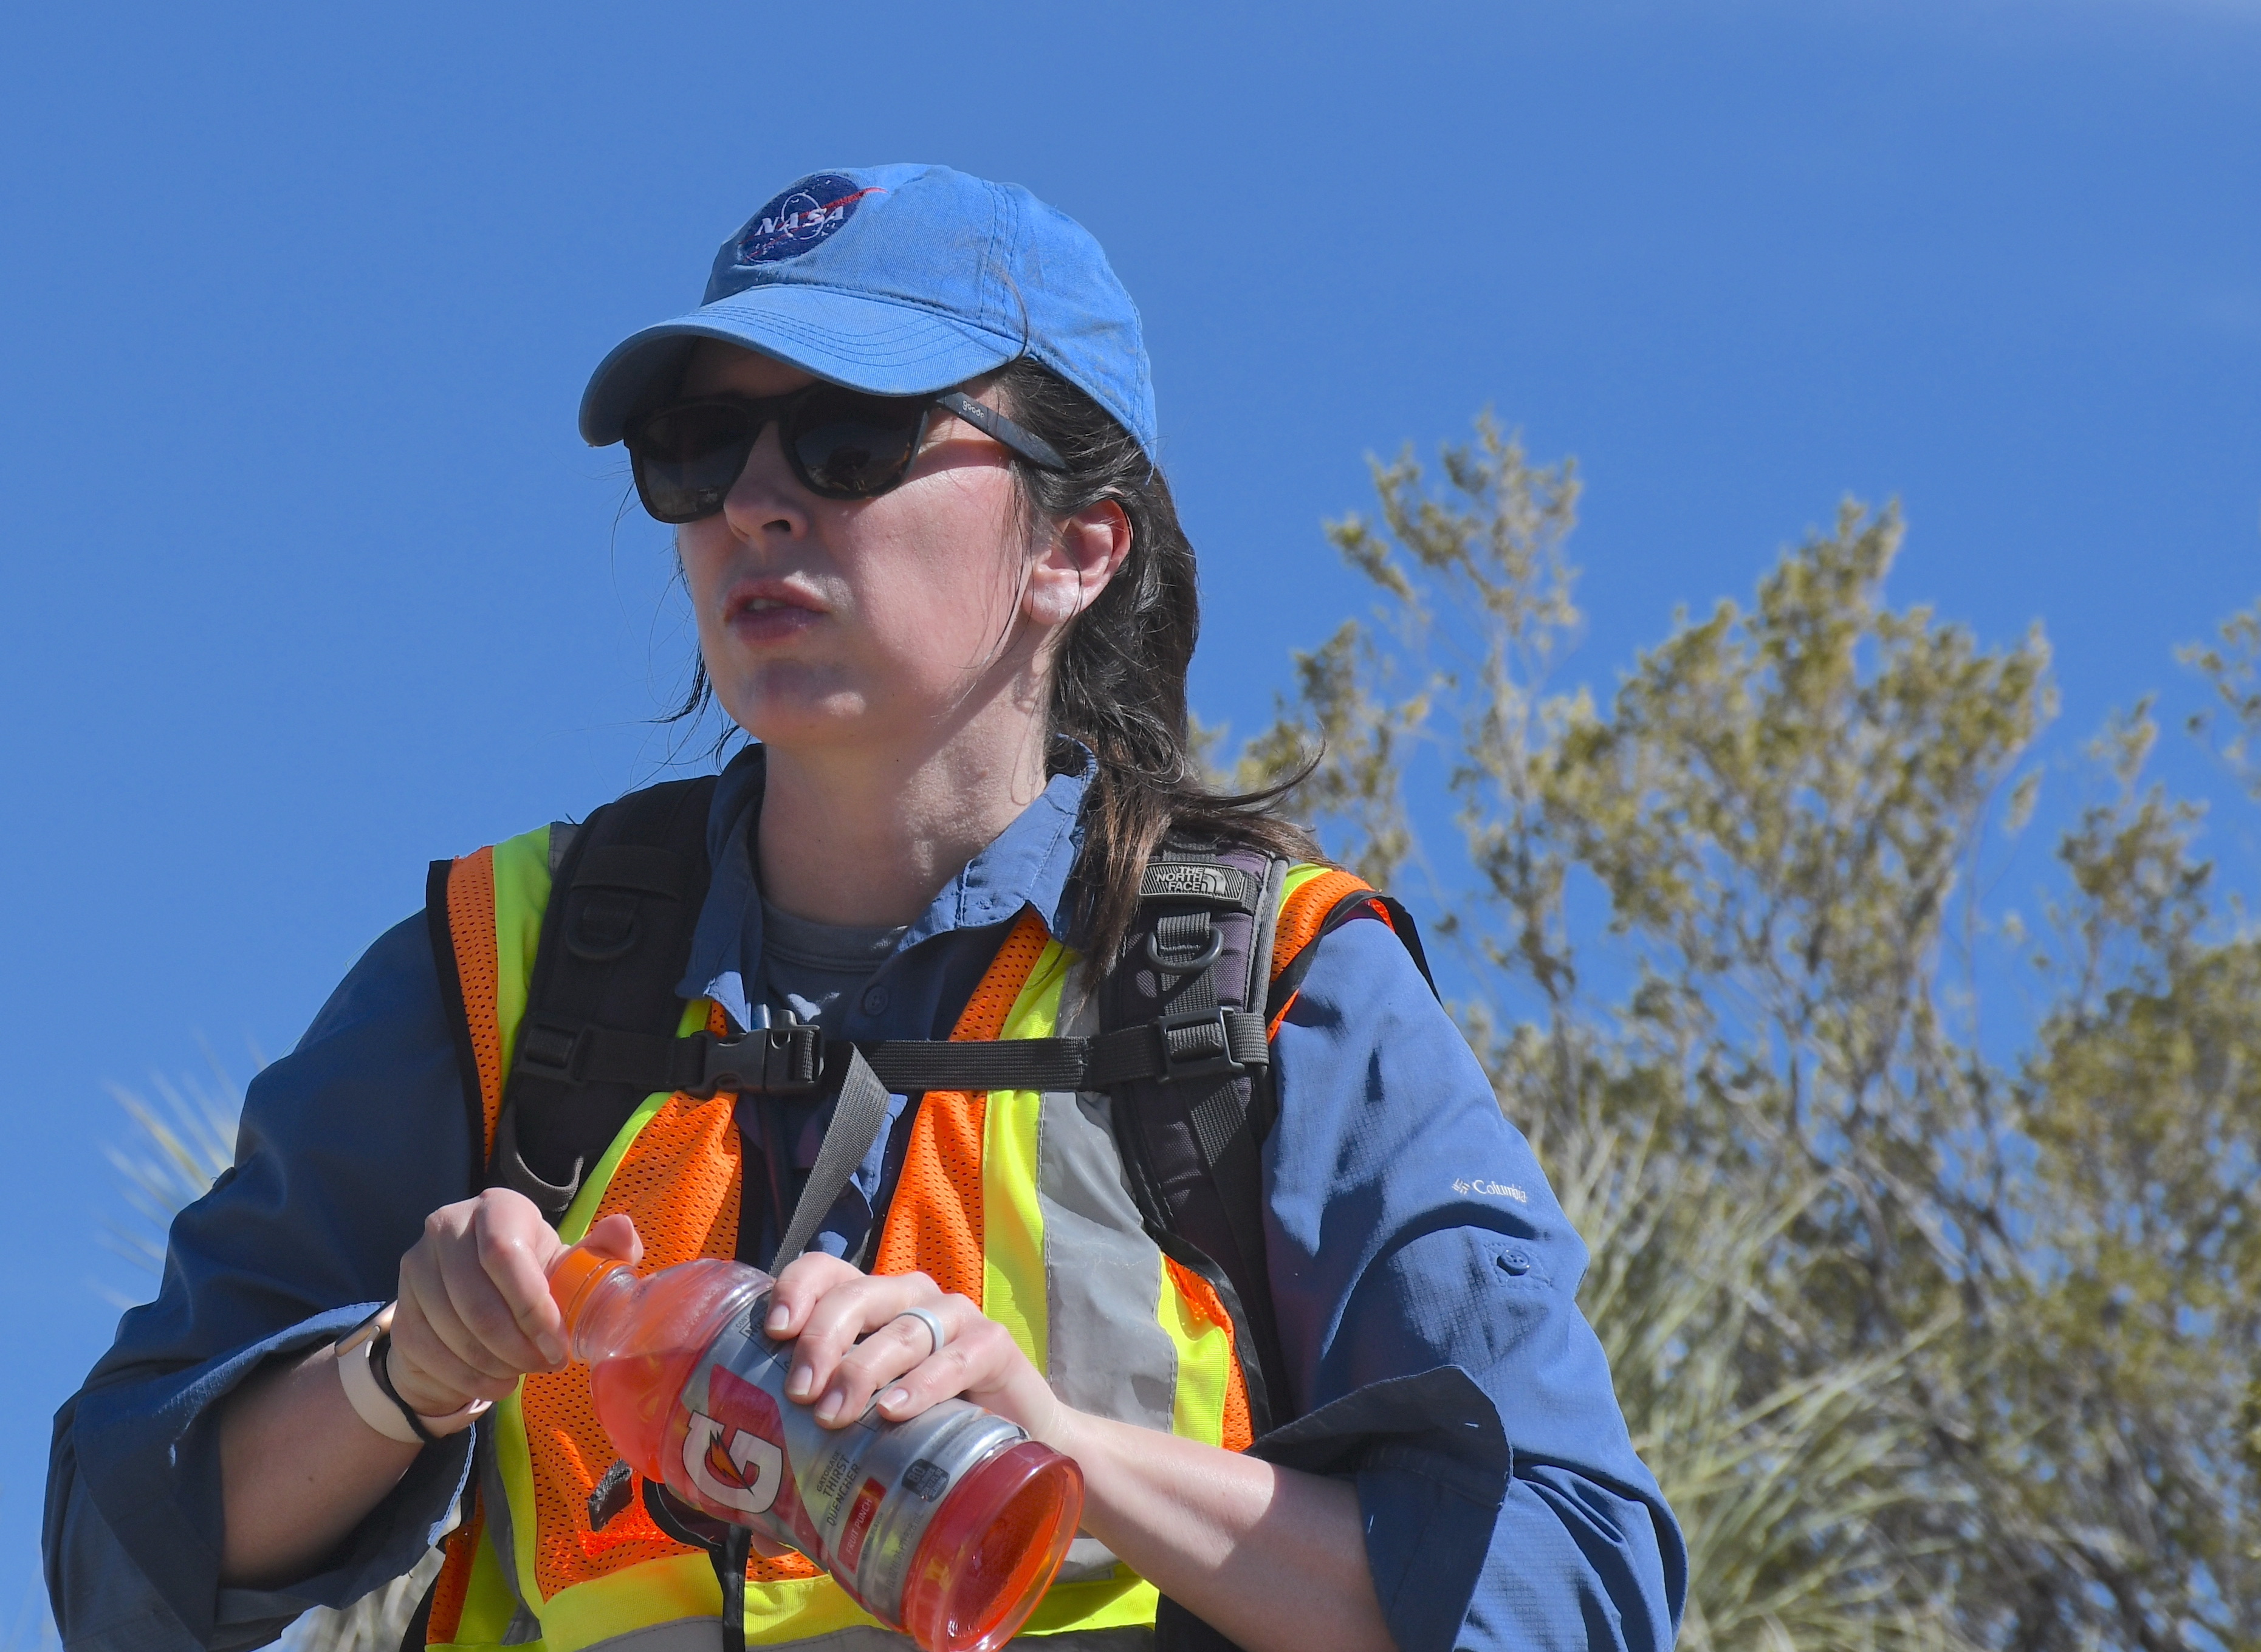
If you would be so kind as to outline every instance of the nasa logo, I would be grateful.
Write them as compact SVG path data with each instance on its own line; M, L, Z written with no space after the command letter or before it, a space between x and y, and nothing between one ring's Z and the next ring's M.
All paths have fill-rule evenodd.
M875 187L859 189L853 180L843 175L825 173L801 179L762 208L743 227L736 242L736 264L744 267L795 258L810 251L845 225L865 196L886 191Z

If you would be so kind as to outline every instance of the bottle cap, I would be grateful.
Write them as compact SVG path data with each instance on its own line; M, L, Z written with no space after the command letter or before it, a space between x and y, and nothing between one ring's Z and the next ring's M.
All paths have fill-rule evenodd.
M591 1287L606 1274L628 1265L620 1259L596 1254L578 1245L564 1251L552 1266L548 1281L550 1294L562 1312L569 1337L579 1314L591 1299Z

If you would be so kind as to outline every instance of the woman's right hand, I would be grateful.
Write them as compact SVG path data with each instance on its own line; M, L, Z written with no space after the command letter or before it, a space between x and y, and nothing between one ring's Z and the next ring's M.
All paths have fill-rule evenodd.
M442 1207L427 1217L422 1236L401 1259L389 1370L397 1392L422 1415L442 1416L477 1398L498 1400L511 1393L524 1373L558 1370L568 1358L563 1318L548 1289L547 1273L566 1246L531 1201L509 1189L491 1189L470 1199ZM615 1213L593 1224L582 1243L589 1249L634 1263L641 1259L642 1245L630 1217Z

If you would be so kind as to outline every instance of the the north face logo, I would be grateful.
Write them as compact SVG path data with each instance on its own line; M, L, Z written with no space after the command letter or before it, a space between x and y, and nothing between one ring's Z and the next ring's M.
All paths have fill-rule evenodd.
M1153 865L1147 868L1143 891L1146 895L1228 896L1231 892L1227 872L1223 868L1183 865Z

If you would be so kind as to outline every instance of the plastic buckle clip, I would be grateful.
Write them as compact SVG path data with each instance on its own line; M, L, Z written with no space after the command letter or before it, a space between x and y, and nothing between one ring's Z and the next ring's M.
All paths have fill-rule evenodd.
M1152 1023L1159 1041L1162 1068L1158 1077L1161 1082L1243 1076L1250 1070L1247 1065L1233 1059L1225 1010L1219 1009L1162 1016ZM1207 1037L1181 1039L1176 1035L1200 1031Z
M684 1093L704 1100L723 1090L780 1096L815 1095L822 1087L824 1061L824 1033L813 1024L757 1030L736 1037L719 1037L703 1031L681 1043L696 1045L698 1071L694 1082L681 1086Z
M579 1083L585 1076L590 1045L589 1030L529 1022L521 1030L516 1066L539 1077L564 1083Z

